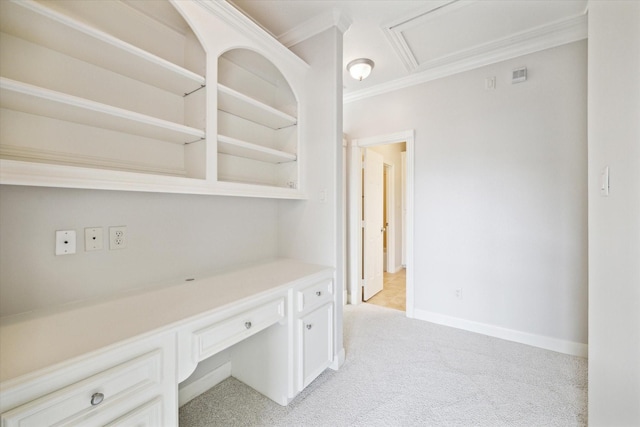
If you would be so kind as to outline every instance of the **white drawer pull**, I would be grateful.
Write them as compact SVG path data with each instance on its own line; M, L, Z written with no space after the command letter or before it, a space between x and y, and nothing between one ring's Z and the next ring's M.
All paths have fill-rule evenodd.
M317 291L316 294L316 296L320 297L322 294L322 292L321 291Z
M252 323L250 321L246 321L248 322L245 322L245 327L246 329L250 329L252 327Z
M91 397L91 405L94 406L99 405L104 399L104 394L102 393L94 393Z
M307 324L306 327L308 330L311 330L313 326L311 325L313 324Z

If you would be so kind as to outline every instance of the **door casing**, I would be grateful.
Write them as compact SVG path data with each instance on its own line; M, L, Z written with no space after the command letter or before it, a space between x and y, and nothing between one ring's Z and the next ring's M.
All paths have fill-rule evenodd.
M348 300L350 304L361 304L362 284L360 276L362 261L362 242L361 238L362 198L362 149L372 146L406 142L406 195L405 199L406 215L406 239L405 243L406 253L406 317L414 317L414 261L413 257L414 249L414 214L413 210L414 180L414 150L415 130L412 129L395 133L352 140L349 145L350 157L349 167L348 234L348 259L358 261L348 263Z

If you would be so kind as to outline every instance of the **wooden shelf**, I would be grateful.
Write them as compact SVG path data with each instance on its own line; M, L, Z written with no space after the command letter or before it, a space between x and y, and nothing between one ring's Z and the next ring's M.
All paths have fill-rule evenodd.
M296 161L297 157L296 155L251 143L222 135L218 135L218 152L221 153L275 164Z
M0 77L0 105L4 108L47 117L141 136L174 143L183 144L203 139L205 135L204 131L153 117L50 90L4 78Z
M221 84L218 84L218 109L268 127L274 129L279 129L295 125L297 124L297 118L287 114L257 100L252 98Z
M179 95L183 95L205 86L205 79L197 74L81 22L59 13L31 0L11 1L1 0L0 27L2 31L36 44L46 47L84 61Z

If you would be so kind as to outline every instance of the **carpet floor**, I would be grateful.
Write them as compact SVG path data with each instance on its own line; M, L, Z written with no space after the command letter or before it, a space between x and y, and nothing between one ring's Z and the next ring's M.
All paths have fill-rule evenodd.
M406 318L404 312L368 304L346 306L344 313L344 337L346 361L339 371L326 370L286 407L282 407L233 378L229 378L180 408L180 427L228 426L368 426L524 426L587 426L587 360L465 331Z

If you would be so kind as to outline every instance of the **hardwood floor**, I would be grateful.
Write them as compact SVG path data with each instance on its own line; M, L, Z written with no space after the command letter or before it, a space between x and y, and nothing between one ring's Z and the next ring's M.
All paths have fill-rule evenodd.
M386 272L384 274L384 289L366 302L377 305L404 311L406 311L406 269L402 268L399 272L393 274Z

